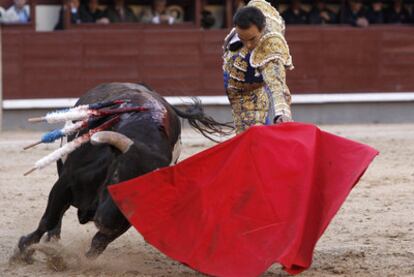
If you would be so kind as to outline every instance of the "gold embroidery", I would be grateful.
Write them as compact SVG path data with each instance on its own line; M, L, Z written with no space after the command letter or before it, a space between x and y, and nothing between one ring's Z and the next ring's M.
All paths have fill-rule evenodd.
M235 60L233 65L238 69L244 72L246 72L248 67L248 63L246 61L242 60L242 59L239 55Z
M250 59L250 65L253 67L258 67L262 66L268 61L276 59L281 59L286 67L292 69L293 67L288 45L284 37L285 25L283 20L279 13L271 4L264 0L251 0L247 5L255 7L262 11L266 18L266 26L261 39L256 47L252 52Z
M229 79L228 84L228 90L236 91L239 93L243 93L250 92L259 88L263 87L263 83L246 83L240 82L234 79Z
M292 66L291 58L289 53L289 49L284 39L276 35L267 35L262 38L259 43L253 51L250 58L250 62L251 66L255 68L260 67L266 64L267 62L278 59L282 61L285 66L290 67Z
M244 83L237 81L234 79L229 79L228 84L228 88L233 88L237 90L242 90Z
M229 69L229 73L230 77L237 80L241 82L244 82L245 80L245 76L244 72L238 70L234 67L233 67Z
M239 52L239 55L243 58L245 58L249 51L246 47L242 47Z
M286 84L286 74L284 65L279 61L273 61L266 64L262 69L262 75L265 82L269 90L270 96L273 100L275 115L283 114L291 117L290 105L291 99L290 92Z
M232 91L227 91L230 103L232 107L234 121L237 134L245 130L249 127L255 125L264 125L266 121L266 117L268 112L269 100L264 88L263 87L252 91L248 93L240 93Z
M272 17L273 20L281 21L281 17L278 11L268 2L264 0L251 0L248 4L248 6L253 6L261 10L263 14L267 17Z

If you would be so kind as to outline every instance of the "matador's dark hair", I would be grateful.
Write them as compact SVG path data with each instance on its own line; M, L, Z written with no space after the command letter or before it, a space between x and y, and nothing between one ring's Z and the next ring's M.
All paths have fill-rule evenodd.
M258 8L254 7L247 6L247 7L240 8L236 13L233 18L233 24L238 27L242 29L246 29L250 28L253 23L261 32L264 29L265 25L265 17L264 15Z

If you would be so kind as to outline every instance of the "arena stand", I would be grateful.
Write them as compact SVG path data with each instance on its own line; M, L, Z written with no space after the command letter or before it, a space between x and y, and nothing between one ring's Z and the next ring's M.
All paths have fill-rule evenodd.
M178 105L192 96L200 96L208 111L225 120L231 118L222 82L221 61L221 44L229 28L200 29L201 0L181 1L194 6L193 20L180 24L159 26L135 23L123 23L106 25L94 24L67 24L67 30L56 32L49 31L62 2L54 0L31 1L32 19L30 24L9 24L1 26L1 58L3 110L3 129L33 128L21 118L42 114L48 110L72 105L77 97L98 84L106 82L144 82ZM295 70L288 72L288 83L293 95L293 110L297 121L320 123L386 122L402 122L414 118L414 78L414 29L412 25L383 25L358 28L337 25L303 26L288 26L286 36L291 49ZM232 1L214 1L212 6L224 13L222 20L226 26L231 26ZM149 6L146 2L130 1L135 10ZM2 6L10 5L12 1L3 1ZM36 125L41 129L46 126Z

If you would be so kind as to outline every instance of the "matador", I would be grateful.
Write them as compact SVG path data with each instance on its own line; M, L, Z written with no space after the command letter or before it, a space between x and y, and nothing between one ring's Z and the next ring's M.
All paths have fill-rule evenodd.
M224 52L223 58L224 84L232 109L236 132L240 133L253 125L264 125L282 122L292 121L290 105L291 97L286 81L286 69L293 69L292 59L289 52L289 48L284 36L285 28L284 21L277 10L264 0L251 0L246 7L240 9L233 18L235 29L234 27L225 39L223 48Z

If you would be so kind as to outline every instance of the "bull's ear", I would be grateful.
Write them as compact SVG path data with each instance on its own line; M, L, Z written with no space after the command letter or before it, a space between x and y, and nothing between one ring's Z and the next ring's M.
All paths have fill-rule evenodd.
M123 134L111 131L102 131L96 133L92 135L90 140L93 145L105 144L109 144L112 145L118 149L123 153L126 153L134 143L131 139L124 135Z

